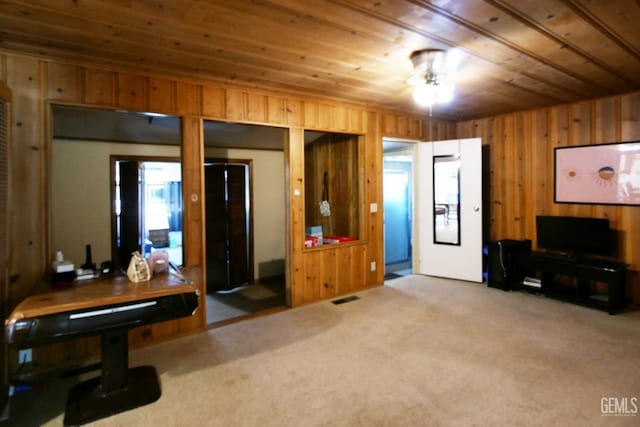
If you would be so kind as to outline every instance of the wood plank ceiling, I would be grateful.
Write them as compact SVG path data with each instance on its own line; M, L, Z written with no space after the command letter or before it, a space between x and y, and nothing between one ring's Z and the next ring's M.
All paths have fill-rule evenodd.
M464 57L456 75L456 96L450 104L433 107L433 117L462 120L582 100L640 89L640 6L637 0L512 0L229 0L209 1L185 0L5 0L0 1L0 48L10 51L26 52L94 64L298 94L318 98L336 99L401 111L426 113L414 105L407 79L412 71L409 53L422 48L460 48Z

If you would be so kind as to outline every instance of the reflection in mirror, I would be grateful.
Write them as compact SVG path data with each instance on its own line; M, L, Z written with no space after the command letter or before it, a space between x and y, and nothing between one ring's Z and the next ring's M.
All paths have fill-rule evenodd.
M138 251L148 259L154 251L162 249L167 253L169 260L177 265L182 265L182 200L181 167L179 159L159 158L151 158L111 156L112 161L114 213L113 224L112 259L123 268L129 261L133 252Z
M204 169L205 191L205 209L207 292L226 291L272 277L280 278L284 276L285 241L285 214L284 181L285 171L284 148L288 132L282 128L204 120L205 160Z
M119 255L118 246L123 240L134 241L136 250L148 254L161 248L170 250L171 259L180 265L182 261L182 232L170 233L182 229L181 203L176 217L175 197L179 187L180 168L181 122L179 117L142 113L53 105L53 139L51 150L49 202L51 223L49 254L51 259L58 250L78 268L85 262L85 246L91 245L93 262L99 264L111 260L115 269L127 269L131 248L125 249L129 254ZM127 202L137 208L130 212L129 222L136 225L132 235L115 231L122 218L121 180L123 169L116 170L116 159L127 160L132 166L130 171L131 188L136 188L136 198ZM174 163L166 173L162 190L158 186L153 163L145 164L149 161Z
M460 160L458 155L450 155L446 156L434 156L433 159L433 213L434 243L456 245L460 245L460 217L459 212L460 190Z
M204 120L203 125L204 149L205 234L206 250L206 287L207 321L208 325L286 304L287 298L285 274L286 242L286 214L287 210L285 178L286 174L285 149L288 139L288 129L276 127Z
M360 191L359 168L359 135L304 131L305 147L304 153L305 163L305 229L306 233L305 244L307 248L329 243L337 243L359 239L360 228Z

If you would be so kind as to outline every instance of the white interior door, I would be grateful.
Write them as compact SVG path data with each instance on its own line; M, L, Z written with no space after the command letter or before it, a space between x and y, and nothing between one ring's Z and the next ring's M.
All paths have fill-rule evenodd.
M414 146L415 184L414 247L414 273L479 282L483 281L482 268L482 150L480 138L418 143Z

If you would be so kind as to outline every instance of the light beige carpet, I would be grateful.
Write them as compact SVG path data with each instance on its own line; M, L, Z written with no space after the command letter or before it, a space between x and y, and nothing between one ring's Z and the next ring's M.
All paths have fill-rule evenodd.
M360 299L341 305L323 302L253 319L132 352L130 365L153 364L158 370L164 394L155 403L96 422L100 426L522 426L583 426L640 425L640 416L604 416L601 412L601 398L640 398L640 312L626 312L612 317L607 313L526 294L496 290L485 285L419 276L406 276L388 282L386 286L358 293ZM11 425L61 425L66 391L72 383L71 379L50 384L38 393L21 393L13 398Z

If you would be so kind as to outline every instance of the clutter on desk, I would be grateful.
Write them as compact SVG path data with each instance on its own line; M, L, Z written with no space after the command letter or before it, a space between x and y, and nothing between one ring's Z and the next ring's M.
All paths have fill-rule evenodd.
M70 261L64 259L64 255L61 251L57 251L55 259L52 264L53 273L65 273L74 271L74 264Z
M168 271L169 261L169 253L165 250L156 250L150 253L148 260L148 264L153 274L164 273Z
M87 244L85 248L85 263L80 266L84 270L90 270L95 271L96 269L96 265L92 260L92 252L91 245Z
M146 281L151 278L151 272L149 266L146 259L141 255L139 251L134 251L132 257L127 270L127 276L131 281L136 283Z
M74 264L71 261L65 260L62 251L57 251L54 261L52 263L51 284L54 289L64 289L70 286L76 276Z
M85 269L79 268L81 269L76 269L76 276L74 280L79 281L96 278L100 276L96 273L96 271L89 269Z

